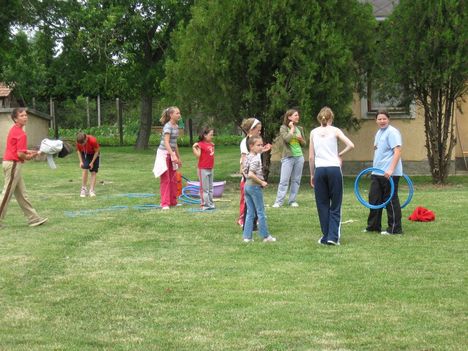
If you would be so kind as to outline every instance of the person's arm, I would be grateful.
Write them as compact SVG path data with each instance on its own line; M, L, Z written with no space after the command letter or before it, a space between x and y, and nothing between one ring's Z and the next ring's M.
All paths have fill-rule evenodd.
M339 128L337 131L337 138L346 145L344 149L339 152L338 156L340 157L346 153L354 148L354 145L352 141L347 137L344 134Z
M265 187L269 184L266 181L262 180L259 178L257 176L254 172L250 171L249 172L247 176L248 178L253 180L257 183L263 187Z
M177 163L181 162L179 160L177 147L176 146L176 150L172 150L171 146L170 145L170 138L171 134L169 132L164 134L164 145L171 158L172 161Z
M314 183L315 163L315 153L313 140L313 136L312 131L310 135L309 148L309 159L310 179L310 184L312 188L314 187Z
M201 154L201 150L198 143L194 143L192 147L192 150L194 154L197 158L200 158Z
M303 133L303 129L301 127L297 126L297 128L299 131L299 135L297 136L297 140L298 140L301 146L302 147L306 146L307 143L305 137Z
M394 153L393 157L389 168L385 171L384 175L387 179L391 177L393 173L395 168L399 161L401 157L401 146L397 146L393 149Z
M80 152L77 147L76 153L77 152L79 160L80 166L80 168L83 168L84 161L83 160L81 152Z
M99 155L100 150L100 146L97 146L94 150L93 158L92 159L89 165L90 169L93 169L94 167L94 163Z
M293 122L290 122L289 125L289 129L288 126L282 125L280 128L280 136L284 141L284 142L289 144L294 135L295 129L296 128Z
M22 160L23 161L30 160L36 156L37 156L38 152L33 150L24 150L26 151L21 151L17 152L18 158Z

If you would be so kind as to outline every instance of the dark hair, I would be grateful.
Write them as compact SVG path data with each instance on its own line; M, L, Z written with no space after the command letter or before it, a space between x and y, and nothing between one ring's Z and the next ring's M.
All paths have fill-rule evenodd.
M11 119L16 123L16 120L19 114L25 111L27 111L27 109L23 107L13 108L11 115Z
M377 111L377 112L375 116L376 119L380 113L381 114L385 115L389 120L390 118L390 117L389 113L385 110L381 110Z
M214 129L210 127L203 127L199 134L198 139L198 141L203 141L205 136L209 134L212 131L214 131Z
M84 144L86 140L86 134L81 132L80 131L77 135L76 139L77 143L82 144Z
M298 110L294 109L290 109L286 111L283 117L283 125L284 125L288 126L290 122L289 117L293 115L294 113L299 112Z

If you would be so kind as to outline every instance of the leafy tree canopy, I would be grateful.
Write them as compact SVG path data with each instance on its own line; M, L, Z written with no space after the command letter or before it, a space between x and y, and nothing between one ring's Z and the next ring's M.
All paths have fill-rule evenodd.
M268 139L275 133L282 114L288 108L299 107L305 122L310 125L314 123L316 113L326 104L335 111L337 125L344 126L350 121L352 94L357 88L370 59L375 25L371 6L352 0L331 1L299 0L293 1L279 0L275 1L259 0L254 2L221 0L217 1L201 0L193 7L192 20L174 35L174 56L166 66L167 74L164 86L166 93L186 111L214 116L223 121L238 121L249 116L257 116L264 120L266 126L271 128Z

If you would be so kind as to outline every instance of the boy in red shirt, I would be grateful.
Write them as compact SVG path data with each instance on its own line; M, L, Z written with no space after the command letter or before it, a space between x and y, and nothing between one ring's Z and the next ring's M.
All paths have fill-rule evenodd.
M80 197L86 197L87 193L88 169L91 174L89 193L89 197L95 197L96 195L95 191L96 177L99 167L99 153L100 147L97 140L94 136L81 133L77 133L77 142L76 146L79 159L80 163L80 168L82 168L82 185L80 193Z
M211 128L204 128L199 136L199 142L193 144L193 152L198 159L198 173L200 185L200 197L202 210L211 210L215 208L213 200L213 182L214 152L214 145L212 142L214 130Z
M2 222L6 214L9 203L13 193L24 214L28 219L29 226L34 227L44 223L49 219L40 217L29 201L26 194L26 188L21 173L23 163L27 160L30 160L37 155L37 151L27 150L27 136L23 129L29 119L25 108L15 108L12 112L11 118L15 124L11 128L7 137L7 142L2 164L4 173L4 186L2 194L0 196L0 229L3 228Z

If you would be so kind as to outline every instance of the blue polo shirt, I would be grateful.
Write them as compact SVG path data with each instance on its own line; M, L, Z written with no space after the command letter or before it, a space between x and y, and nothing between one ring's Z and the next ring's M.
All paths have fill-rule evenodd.
M390 125L385 128L381 129L376 133L374 142L374 146L375 150L374 152L373 167L386 171L391 165L394 153L394 148L398 146L402 147L402 138L400 133L397 129ZM403 172L401 157L394 170L393 176L402 176Z

